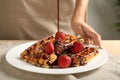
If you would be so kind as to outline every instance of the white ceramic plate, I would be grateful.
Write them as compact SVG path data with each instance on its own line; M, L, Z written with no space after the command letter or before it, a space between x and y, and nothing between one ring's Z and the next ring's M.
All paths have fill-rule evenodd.
M100 67L101 66L107 61L108 57L106 51L102 49L99 49L99 55L98 55L87 64L84 66L74 67L62 69L55 69L43 68L32 65L29 63L25 62L20 59L20 55L22 51L23 51L34 43L35 43L34 41L32 42L30 42L22 44L13 48L7 52L6 57L7 62L13 66L22 70L33 72L37 73L52 74L71 74L84 72L88 71L93 70Z

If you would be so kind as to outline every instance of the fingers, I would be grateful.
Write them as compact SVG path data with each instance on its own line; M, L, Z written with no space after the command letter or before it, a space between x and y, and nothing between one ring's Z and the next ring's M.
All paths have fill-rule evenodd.
M94 39L93 37L94 42L94 46L95 45L99 46L99 48L103 48L101 42L101 36L99 34L95 34Z
M77 34L81 34L80 35L84 40L86 45L87 44L93 44L100 47L101 49L102 47L101 42L101 38L99 34L90 26L85 23L85 22L81 20L80 22L74 22L76 23L72 24L72 27L75 33L76 31Z
M101 36L97 33L95 31L91 31L91 35L89 35L93 41L93 44L97 46L99 46L99 48L102 48L101 41Z
M87 36L83 30L80 25L74 25L73 30L78 34L84 39L84 43L86 44L90 44L90 41L89 36Z
M93 27L91 27L85 23L81 26L84 26L82 27L85 33L85 35L86 33L91 42L93 42L93 44L100 47L101 48L102 48L101 41L101 36L93 29L91 28Z
M82 28L80 25L74 25L73 30L78 34L84 39L84 43L88 45L89 44L93 44L93 38L91 37L87 34L86 33ZM87 31L87 30L86 29L86 31Z
M82 37L84 40L84 44L88 45L90 42L89 38L85 37L87 36L82 36Z

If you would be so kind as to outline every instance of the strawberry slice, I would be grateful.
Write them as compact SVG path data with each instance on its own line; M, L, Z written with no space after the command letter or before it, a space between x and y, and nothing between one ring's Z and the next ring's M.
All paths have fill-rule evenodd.
M58 59L58 64L60 68L66 68L70 67L72 61L71 57L70 57L66 55L61 55Z
M73 52L74 53L78 53L84 49L84 46L81 42L77 41L73 43L72 53Z
M55 40L57 41L59 38L63 43L65 40L65 34L62 32L57 32L55 35Z
M46 53L51 54L54 52L54 46L52 42L48 42L46 43L44 48Z

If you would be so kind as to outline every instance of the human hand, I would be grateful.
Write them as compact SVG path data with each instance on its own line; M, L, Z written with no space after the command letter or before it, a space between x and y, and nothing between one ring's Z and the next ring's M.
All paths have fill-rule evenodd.
M74 16L72 17L71 26L74 32L80 35L84 40L86 44L93 44L100 47L101 48L102 48L101 41L101 36L90 26L81 18L77 16Z

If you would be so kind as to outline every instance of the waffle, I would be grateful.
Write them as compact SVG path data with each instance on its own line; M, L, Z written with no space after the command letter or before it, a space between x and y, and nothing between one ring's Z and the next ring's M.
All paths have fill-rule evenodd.
M29 63L40 67L48 68L59 65L57 64L57 60L58 58L61 54L56 54L55 50L52 54L48 55L44 50L44 47L47 42L53 42L51 43L55 44L55 38L54 36L50 36L46 38L38 41L23 51L20 55L20 59L24 61L29 62ZM76 54L71 53L69 50L70 49L72 44L76 41L84 42L84 41L81 37L72 35L65 35L65 40L66 41L63 43L67 45L64 45L64 49L62 50L65 50L61 53L64 54L66 54L72 58L72 59L71 67L75 66L73 67L81 66L86 64L94 57L98 54L98 52L96 48L85 47L82 51Z
M82 66L86 64L93 58L98 54L98 50L95 48L85 47L82 51L76 54L71 56L72 58L72 66L80 66L81 65Z

